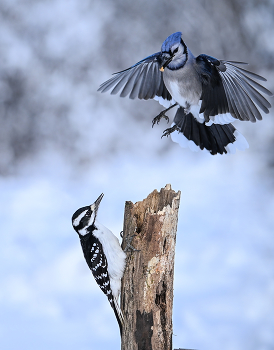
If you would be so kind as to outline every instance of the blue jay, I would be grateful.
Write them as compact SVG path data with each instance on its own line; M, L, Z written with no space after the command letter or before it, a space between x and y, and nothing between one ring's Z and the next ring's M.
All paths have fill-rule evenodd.
M192 151L207 150L212 154L235 153L237 149L243 150L249 147L246 140L231 123L237 120L254 122L263 118L257 107L268 113L271 105L258 91L258 90L269 96L273 96L271 92L254 80L267 81L262 77L237 66L247 63L233 61L219 60L204 53L195 58L183 40L181 32L176 32L169 36L162 44L161 51L145 58L131 67L114 74L114 76L99 87L98 91L105 92L111 89L111 95L120 92L121 97L128 96L132 99L154 99L167 108L152 120L152 126L163 118L170 120L164 113L175 106L178 106L172 126L164 131L162 137L170 135L173 141L179 143L181 147L189 147Z

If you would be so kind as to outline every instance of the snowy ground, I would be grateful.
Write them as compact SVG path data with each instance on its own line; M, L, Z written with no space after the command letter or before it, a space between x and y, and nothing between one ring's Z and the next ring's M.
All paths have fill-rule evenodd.
M4 350L61 350L103 350L120 348L118 325L106 299L96 284L84 260L78 238L71 225L71 216L78 207L91 204L103 191L105 195L100 207L99 220L118 235L122 228L124 204L127 199L135 202L143 199L152 191L170 183L173 189L182 193L180 207L176 249L174 299L174 347L207 350L269 350L274 348L274 239L274 201L271 174L266 164L273 127L273 114L264 117L264 121L256 125L240 123L235 124L250 142L250 149L231 156L216 156L194 153L160 137L166 126L165 121L151 129L151 119L161 110L156 102L133 101L96 93L99 84L116 71L159 49L162 41L162 33L155 46L148 40L142 49L136 34L147 36L141 22L131 29L134 45L123 51L123 64L115 52L109 68L106 58L108 45L101 31L109 30L110 45L124 45L117 35L120 19L134 21L122 1L117 8L108 1L101 3L83 1L80 6L76 1L56 1L27 2L19 6L19 1L3 1L0 13L14 14L0 24L4 34L0 42L5 69L11 67L27 71L29 95L32 99L26 100L26 106L34 101L41 110L36 116L38 139L47 140L39 145L39 151L31 153L13 165L10 148L3 149L0 165L9 163L16 170L0 178L0 217L2 236L0 248L0 348ZM67 108L67 117L61 125L53 117L60 105ZM170 29L181 30L179 20L174 13L174 23L163 22ZM210 34L218 36L211 21L208 25L207 40L211 46ZM182 26L192 34L197 31L185 17ZM223 43L229 59L244 59L230 52L228 43ZM184 10L194 14L196 6L204 2L194 1ZM189 38L199 49L203 41L189 34ZM150 8L141 15L148 21L153 16ZM21 28L31 28L30 37L21 35ZM19 108L18 121L29 113ZM121 34L129 46L130 39L120 27ZM255 65L254 70L261 74L269 75L268 71L262 71ZM208 20L209 15L196 12L198 17ZM249 24L256 11L250 9ZM8 25L15 18L18 26ZM138 56L132 51L138 44ZM156 28L150 29L157 38ZM84 67L88 59L92 66ZM269 48L273 49L273 42L268 42Z

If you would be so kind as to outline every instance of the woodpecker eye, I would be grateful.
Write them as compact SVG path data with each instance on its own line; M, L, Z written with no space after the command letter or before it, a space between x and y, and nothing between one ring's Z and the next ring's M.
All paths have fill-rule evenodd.
M89 208L85 213L85 214L81 219L80 221L83 227L87 226L89 223L89 222L91 215L91 211Z

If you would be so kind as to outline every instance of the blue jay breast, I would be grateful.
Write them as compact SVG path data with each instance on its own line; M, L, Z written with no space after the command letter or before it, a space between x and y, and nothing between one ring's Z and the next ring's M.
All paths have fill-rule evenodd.
M201 93L198 89L193 88L193 86L179 82L173 81L169 81L166 85L169 91L173 98L180 106L185 107L188 105L196 105L198 104L200 99Z
M202 92L202 85L197 78L194 73L187 70L185 72L175 71L171 71L167 69L164 72L164 82L168 90L174 99L180 106L185 107L186 103L192 105L198 105Z

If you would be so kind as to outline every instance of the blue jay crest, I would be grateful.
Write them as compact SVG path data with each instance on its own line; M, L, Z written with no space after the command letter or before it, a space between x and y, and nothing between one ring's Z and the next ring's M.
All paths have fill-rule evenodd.
M163 43L161 48L161 52L170 52L171 49L173 45L178 45L182 39L181 40L182 33L180 32L176 32L169 36Z

